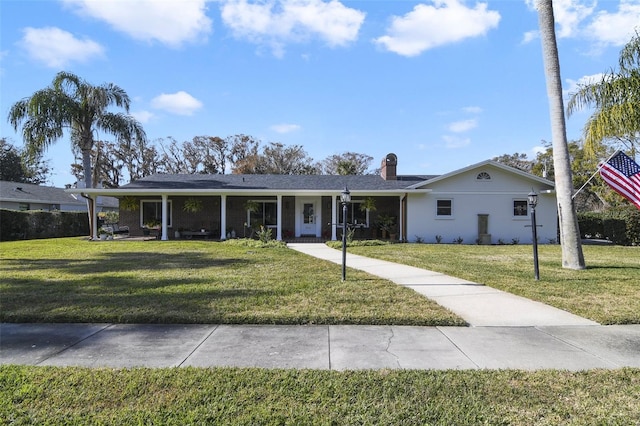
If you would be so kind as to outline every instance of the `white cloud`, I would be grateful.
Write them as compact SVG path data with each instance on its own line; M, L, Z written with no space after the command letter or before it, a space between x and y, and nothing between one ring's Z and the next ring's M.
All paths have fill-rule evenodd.
M162 94L154 98L151 102L152 107L158 109L179 115L192 115L197 110L201 108L203 104L198 100L189 94L183 91L180 91L173 94Z
M184 43L205 40L211 31L212 22L206 15L206 0L141 0L111 1L103 0L99 1L91 0L62 0L66 5L81 15L88 16L108 23L115 29L124 33L137 40L150 41L156 41L174 47L178 47Z
M357 39L358 33L365 17L363 12L346 7L340 2L336 0L326 2L319 0L277 0L255 3L250 3L246 0L228 0L223 2L221 9L222 20L232 31L237 38L242 38L258 44L266 44L271 48L276 56L283 56L285 44L292 42L303 42L315 37L323 41L331 47L347 45Z
M104 56L104 49L100 44L88 39L79 39L70 33L55 27L36 28L28 27L23 30L24 34L23 38L20 40L19 45L26 50L29 56L38 61L44 63L47 67L60 69L66 67L69 63L78 62L83 63L95 58L100 58Z
M448 127L449 131L456 133L460 133L468 131L478 126L477 119L466 119L468 120L463 120L450 123Z
M628 42L634 34L634 30L640 29L640 2L637 0L621 0L618 9L615 13L604 11L598 12L593 20L587 27L586 32L590 37L596 40L601 44L606 45L622 46Z
M569 94L577 92L579 86L584 85L592 84L601 81L604 74L599 73L597 74L584 76L576 80L570 79L566 79L567 85L564 90L565 94Z
M523 38L521 44L526 44L538 38L539 38L539 31L535 30L531 31L529 31L524 33Z
M497 27L501 17L497 11L488 11L486 3L477 3L474 8L467 7L459 0L431 0L432 5L424 4L417 4L412 11L401 17L396 16L392 18L392 22L385 35L374 40L374 42L388 50L404 56L416 56L427 50L440 46L457 42L469 38L485 35L489 30Z
M475 106L467 106L469 107L464 107L463 110L465 112L473 114L479 114L483 112L483 110L481 107Z
M598 10L598 0L553 0L554 16L558 29L556 33L558 38L581 38L591 40L600 48L608 45L619 46L623 45L629 41L635 30L640 28L640 0L621 0L617 2L601 2L600 6L610 6L616 3L617 9L613 12L606 10ZM524 0L533 11L535 8L535 0ZM523 42L530 41L533 31L525 33Z
M148 123L154 116L154 114L148 111L140 111L132 112L131 115L137 120L141 123Z
M554 0L553 4L554 8L554 16L558 29L556 35L560 38L564 38L576 36L579 32L580 24L593 13L597 3L595 0L590 1L578 0Z
M275 125L271 126L271 129L276 132L281 134L290 133L301 129L301 126L294 124L277 124L279 125Z
M445 147L453 149L462 148L468 146L471 142L470 138L462 138L455 136L445 135L441 137L445 143Z

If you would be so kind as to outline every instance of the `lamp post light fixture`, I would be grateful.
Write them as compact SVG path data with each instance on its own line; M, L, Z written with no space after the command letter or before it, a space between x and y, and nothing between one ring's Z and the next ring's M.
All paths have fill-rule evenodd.
M347 206L351 200L351 195L349 191L345 185L345 189L341 192L341 200L343 208L343 221L342 244L342 281L346 281L346 257L347 235Z
M537 205L538 201L538 195L532 190L528 195L528 203L531 210L531 222L533 245L534 271L535 281L539 280L538 250L537 243L537 234L536 213L535 209Z

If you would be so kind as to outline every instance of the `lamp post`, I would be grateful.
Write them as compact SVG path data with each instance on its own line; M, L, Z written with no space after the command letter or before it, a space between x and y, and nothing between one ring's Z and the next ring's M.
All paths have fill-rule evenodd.
M343 208L343 221L342 244L342 281L346 281L346 257L347 235L347 204L351 201L351 197L350 192L345 185L345 189L341 192L341 200Z
M536 214L535 209L537 205L538 199L538 195L532 190L528 195L528 203L531 209L531 222L532 232L533 246L534 268L534 272L535 280L539 280L538 252L537 241L537 235Z

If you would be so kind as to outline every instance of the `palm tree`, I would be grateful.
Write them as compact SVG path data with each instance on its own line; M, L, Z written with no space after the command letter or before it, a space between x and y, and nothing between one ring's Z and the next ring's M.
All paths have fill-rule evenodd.
M588 120L584 129L585 149L589 154L594 155L602 145L603 141L607 139L614 139L626 145L629 150L635 155L640 129L640 35L636 32L635 36L627 43L620 53L619 58L620 71L605 73L599 81L579 86L577 92L572 94L567 105L567 112L569 116L576 111L588 106L595 106L595 112Z
M32 154L41 153L63 136L65 131L69 132L72 144L81 151L85 184L88 189L93 187L92 177L91 153L95 143L95 132L101 131L111 134L122 140L130 141L134 138L146 140L146 135L140 123L129 115L130 100L125 91L118 86L111 83L94 86L75 75L67 72L60 72L55 77L50 87L37 91L31 96L17 102L10 108L8 119L16 132L21 125L26 151ZM90 233L94 235L92 205L89 201ZM112 106L124 108L126 114L107 111Z
M563 267L577 270L585 268L576 210L572 196L573 192L571 164L566 133L566 125L564 113L559 59L555 33L555 23L552 0L537 0L536 4L538 12L548 99L549 101L552 136L553 159L558 208Z

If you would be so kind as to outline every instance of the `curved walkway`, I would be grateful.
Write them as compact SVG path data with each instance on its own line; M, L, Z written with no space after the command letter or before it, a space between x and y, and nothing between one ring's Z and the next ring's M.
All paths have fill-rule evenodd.
M349 370L366 369L554 369L579 370L602 368L640 367L640 325L618 326L603 326L560 310L475 283L420 269L348 254L346 266L363 270L409 287L455 312L470 323L471 327L360 326L342 325L321 326L106 324L0 324L0 364L71 366L124 368L139 367L245 367ZM291 248L319 258L342 264L342 253L323 244L290 244Z
M346 263L348 268L358 269L410 288L455 313L472 326L559 326L582 325L599 325L595 322L545 304L508 293L483 285L423 269L391 262L369 258L347 253ZM324 244L287 244L290 248L314 257L342 264L342 252L331 248Z

